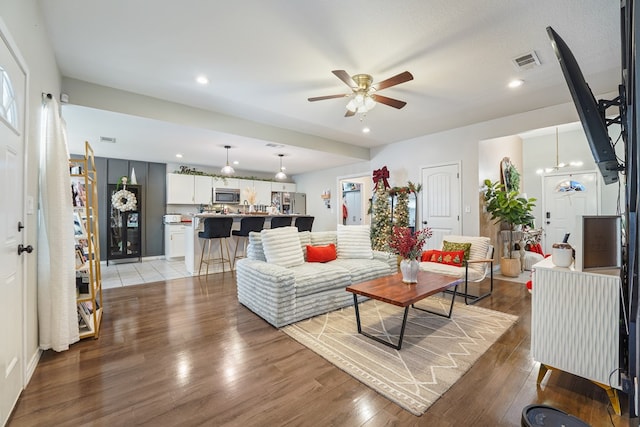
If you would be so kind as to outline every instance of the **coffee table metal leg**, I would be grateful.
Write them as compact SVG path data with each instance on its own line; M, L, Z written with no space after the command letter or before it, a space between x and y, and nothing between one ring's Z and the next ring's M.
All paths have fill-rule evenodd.
M454 290L453 288L451 302L449 309L448 314L447 314L436 312L418 307L415 306L415 304L412 304L411 308L425 312L443 317L447 318L451 318L453 308L455 299L457 292L458 285L455 285Z
M399 340L397 345L373 335L367 333L362 331L357 298L357 296L354 292L354 305L356 317L357 327L358 333L359 333L367 337L380 343L400 351L402 344L407 321L409 306L405 307Z

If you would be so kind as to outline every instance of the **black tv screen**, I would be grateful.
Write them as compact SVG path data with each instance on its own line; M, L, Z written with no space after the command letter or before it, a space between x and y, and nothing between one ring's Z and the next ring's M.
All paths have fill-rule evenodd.
M569 48L561 37L549 26L547 32L563 73L575 105L588 141L592 154L606 185L618 182L619 164L607 130L603 115L598 108L598 104L580 69L576 60Z

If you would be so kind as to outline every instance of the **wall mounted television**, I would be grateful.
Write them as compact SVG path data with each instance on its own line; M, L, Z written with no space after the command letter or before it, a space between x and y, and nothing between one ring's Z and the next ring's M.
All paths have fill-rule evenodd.
M602 215L598 216L582 216L578 217L576 225L575 239L573 243L575 251L574 269L578 271L599 271L619 269L622 264L622 239L621 216L613 215Z
M599 109L598 104L589 86L585 80L577 62L571 51L562 38L549 26L547 32L554 50L559 62L585 132L592 154L606 185L618 182L620 167L610 138L608 134L604 113Z

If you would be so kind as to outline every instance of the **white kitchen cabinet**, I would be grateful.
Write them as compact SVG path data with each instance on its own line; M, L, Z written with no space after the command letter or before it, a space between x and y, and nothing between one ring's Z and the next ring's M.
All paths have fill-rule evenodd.
M185 256L185 234L188 228L186 225L178 224L165 224L165 259L171 259L180 258Z
M267 205L267 206L271 204L271 181L266 181L254 180L254 188L256 192L256 204L263 205Z
M294 183L278 182L271 182L271 191L278 192L296 192L296 184Z
M194 175L194 195L193 199L195 204L210 204L212 200L212 193L213 181L212 177L208 176L202 176Z
M240 180L236 178L218 177L213 177L212 180L212 186L215 188L225 188L236 189L240 188L239 186L239 182Z
M194 204L194 176L192 175L168 173L166 181L166 186L167 204Z

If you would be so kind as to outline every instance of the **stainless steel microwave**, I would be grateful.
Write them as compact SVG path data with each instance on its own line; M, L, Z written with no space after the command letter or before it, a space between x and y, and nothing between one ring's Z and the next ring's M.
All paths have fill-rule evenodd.
M214 204L240 204L240 190L231 188L213 188L213 197L212 199Z

